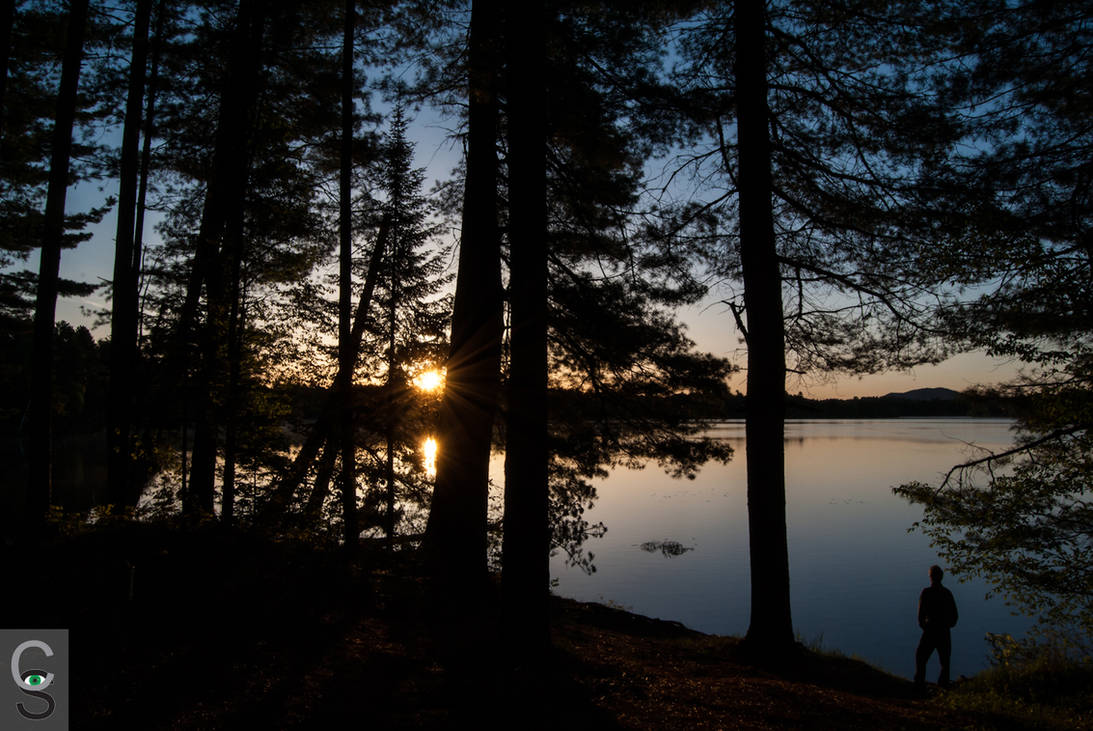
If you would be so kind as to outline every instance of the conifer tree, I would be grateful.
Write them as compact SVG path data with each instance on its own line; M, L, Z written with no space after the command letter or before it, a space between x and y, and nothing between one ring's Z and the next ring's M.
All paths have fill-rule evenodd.
M378 431L384 458L379 474L384 485L381 501L375 494L368 501L379 512L379 521L391 547L399 521L398 505L419 490L408 489L422 478L414 468L421 446L419 441L421 422L415 417L413 379L422 372L441 369L447 348L446 332L451 303L441 292L451 278L444 274L446 251L436 246L437 226L430 222L431 203L423 192L425 170L413 167L413 146L406 137L408 122L402 104L397 104L379 150L379 164L375 174L375 190L379 197L376 214L388 225L387 253L379 275L374 296L374 314L367 323L375 359L366 358L363 366L382 376L383 396L367 424Z
M793 643L786 544L781 422L786 373L863 373L939 360L950 351L938 304L955 292L949 270L931 265L929 252L966 236L976 215L973 198L956 196L962 181L957 149L968 133L949 96L937 83L951 59L951 36L938 32L955 5L926 8L916 3L850 3L816 6L787 3L738 3L731 13L721 6L702 7L683 34L682 51L690 61L680 77L689 93L673 102L696 126L689 131L696 151L690 158L698 176L712 165L725 183L683 212L676 224L693 227L694 242L704 242L713 273L729 282L728 306L748 350L749 521L753 595L749 640L760 652L785 652Z
M504 621L510 653L528 660L539 655L549 644L549 563L550 545L548 475L549 458L547 406L547 304L546 97L546 17L542 3L532 3L507 16L505 41L509 98L508 113L509 250L510 354L508 372L502 577L505 596Z
M486 528L489 458L498 399L502 330L502 301L497 196L497 85L499 62L497 55L499 6L491 0L472 0L467 59L468 134L458 274L451 323L450 348L446 363L446 384L439 418L437 471L424 545L433 575L451 591L458 587L477 592L486 581Z
M134 477L130 466L132 449L130 439L137 338L138 278L134 262L136 208L138 204L138 148L145 83L149 28L152 5L152 0L139 0L135 12L129 75L121 151L118 218L115 249L111 327L111 395L107 428L108 454L108 483L112 502L122 505L136 505L136 495L132 485Z
M44 520L50 504L51 486L53 341L61 250L65 224L65 203L68 184L73 127L77 109L77 96L88 11L88 0L73 0L67 17L65 50L56 105L49 172L49 182L41 232L41 254L34 322L31 393L28 414L30 445L30 467L26 505L28 524L34 526Z
M338 216L339 256L338 356L340 373L346 375L338 382L341 402L338 426L341 448L342 515L346 550L351 554L355 550L359 535L357 515L356 445L353 427L352 374L354 370L355 350L351 345L352 235L352 182L354 122L354 62L353 57L356 4L354 0L346 0L343 11L343 31L341 67L341 128L339 174L339 212Z

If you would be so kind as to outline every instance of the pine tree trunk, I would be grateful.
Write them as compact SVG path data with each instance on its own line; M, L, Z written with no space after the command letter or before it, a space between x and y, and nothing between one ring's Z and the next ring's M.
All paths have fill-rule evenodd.
M0 0L0 141L3 141L3 126L8 72L9 62L11 54L12 36L15 14L15 0Z
M262 4L254 0L241 0L238 13L235 48L227 85L222 96L212 176L208 189L198 247L204 250L204 275L207 303L206 321L201 334L202 362L196 396L197 411L189 499L184 501L184 510L191 514L198 512L212 513L215 489L216 445L227 382L230 299L235 260L243 243L241 217L245 208L251 116L256 100L261 68L261 46L264 20Z
M228 526L234 522L235 506L238 427L238 412L242 387L242 347L245 324L245 310L241 288L241 248L236 254L232 272L233 286L228 343L229 366L228 387L226 398L226 418L221 510L221 522Z
M52 399L53 344L61 249L65 222L65 208L73 130L77 103L77 94L89 0L73 0L67 22L66 43L56 108L46 205L42 227L42 243L35 315L31 368L32 376L28 422L30 438L29 473L26 508L29 527L37 526L46 518L51 498Z
M502 322L502 296L500 276L500 252L496 202L497 170L496 28L499 6L495 0L474 0L472 7L469 47L469 103L467 168L459 260L444 396L440 407L437 472L425 539L426 555L431 573L443 587L476 591L486 580L486 534L489 458L498 396Z
M148 184L150 173L152 151L151 147L155 129L155 118L160 51L163 41L163 31L165 12L162 0L157 4L157 12L155 32L151 45L151 60L148 80L147 99L143 122L144 132L140 163L139 184L134 231L134 240L132 266L137 283L138 298L136 331L137 339L137 354L141 351L144 313L144 297L141 293L143 277L143 238Z
M303 510L302 524L308 525L321 515L322 507L329 492L330 479L333 472L335 461L339 451L337 446L332 440L326 439L316 473L313 488Z
M384 524L386 544L389 551L393 551L394 541L394 518L396 485L395 480L394 451L395 439L394 430L397 417L396 376L397 365L396 350L398 294L398 274L397 265L400 253L401 226L397 217L401 202L396 192L391 202L392 217L395 221L392 251L389 261L388 313L387 376L385 403L385 417L386 463L385 467L386 487Z
M542 2L525 3L507 18L509 68L508 140L511 332L505 473L503 559L504 623L509 651L526 659L538 656L549 644L549 562L547 406L547 283L545 147L545 20Z
M783 429L785 377L784 332L780 274L773 227L771 153L766 77L764 0L743 0L735 6L737 107L740 203L740 246L747 318L748 371L746 405L746 459L752 601L750 625L745 639L758 652L780 654L792 647L794 639L791 620L785 498Z
M110 361L110 392L107 427L109 502L119 505L134 506L138 497L134 488L130 440L136 351L137 289L136 273L133 268L134 223L138 192L139 139L148 46L151 0L138 0L134 22L133 41L121 151L118 212L113 279Z
M396 482L394 462L395 440L393 423L388 423L385 436L386 442L386 494L384 524L386 548L393 552L395 528L395 510ZM394 404L392 399L391 405L393 409Z
M339 285L339 374L344 376L337 381L340 406L338 423L341 447L341 472L344 536L346 551L351 554L355 550L360 534L357 513L356 455L352 399L355 361L355 350L351 345L352 234L351 197L352 149L354 128L353 91L353 39L356 10L354 0L346 0L344 8L342 60L341 139L339 188L339 260L340 266Z

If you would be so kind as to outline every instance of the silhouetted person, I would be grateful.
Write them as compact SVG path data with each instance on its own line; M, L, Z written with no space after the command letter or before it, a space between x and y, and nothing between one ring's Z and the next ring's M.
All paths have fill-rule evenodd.
M932 565L929 570L931 585L921 591L918 606L918 623L923 632L916 651L916 669L914 680L916 687L924 688L926 663L936 648L940 663L939 687L949 687L951 644L950 629L956 624L958 617L955 601L951 592L940 584L944 573L938 565Z

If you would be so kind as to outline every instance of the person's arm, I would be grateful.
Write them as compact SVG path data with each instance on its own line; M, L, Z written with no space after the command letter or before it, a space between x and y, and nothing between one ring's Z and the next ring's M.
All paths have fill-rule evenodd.
M950 616L951 620L949 626L953 627L957 624L958 618L958 612L954 597L951 591L948 592L948 597L950 608Z
M926 630L926 616L925 597L926 593L924 589L920 594L918 603L917 620L921 629Z

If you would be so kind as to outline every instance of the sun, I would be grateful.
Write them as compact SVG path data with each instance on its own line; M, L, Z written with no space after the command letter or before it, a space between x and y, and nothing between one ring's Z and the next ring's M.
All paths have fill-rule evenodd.
M444 374L438 370L434 369L425 371L418 375L414 380L415 385L420 389L424 391L436 391L442 388L444 384Z

